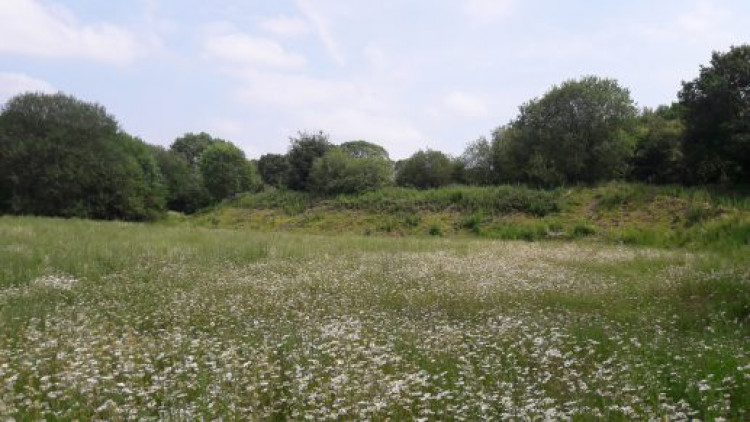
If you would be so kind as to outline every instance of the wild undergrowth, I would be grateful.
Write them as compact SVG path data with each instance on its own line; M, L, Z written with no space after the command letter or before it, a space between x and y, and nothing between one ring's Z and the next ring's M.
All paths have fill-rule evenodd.
M738 250L670 250L619 245L591 239L547 242L495 241L471 238L332 236L211 229L183 225L167 226L34 218L2 217L0 227L0 415L18 420L43 419L410 419L466 420L487 419L748 419L750 391L749 271L747 256Z
M389 188L363 194L321 197L299 192L273 191L245 195L192 217L184 218L173 216L164 223L175 221L205 227L232 228L247 228L259 231L287 231L313 233L340 233L395 236L456 236L528 241L589 238L612 243L668 248L733 250L750 246L750 196L741 188L661 186L621 183L609 183L596 187L575 187L550 190L532 189L520 186L472 187L455 186L421 191L403 188Z

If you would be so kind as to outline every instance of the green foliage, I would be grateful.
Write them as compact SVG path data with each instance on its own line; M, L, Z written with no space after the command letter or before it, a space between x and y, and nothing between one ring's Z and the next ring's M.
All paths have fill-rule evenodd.
M360 193L379 189L392 183L393 177L393 165L387 158L387 154L382 154L385 150L381 147L373 153L365 149L351 147L362 145L349 143L344 148L338 147L331 148L324 156L315 159L310 172L309 187L311 191L326 195L339 194L349 194ZM364 143L370 146L374 144Z
M510 130L497 131L495 135L503 139L492 140L506 156L515 174L509 177L545 186L551 186L569 183L590 183L624 176L627 172L627 166L632 150L632 142L628 134L636 113L630 94L614 80L590 76L577 80L571 80L554 87L540 99L535 99L521 106L519 117L511 123Z
M662 106L654 111L647 109L639 116L636 132L636 144L631 172L631 177L640 181L665 184L672 183L680 183L683 179L684 174L682 146L684 135L684 125L675 110L676 106L668 107Z
M286 183L290 169L290 166L286 156L278 154L264 154L259 159L257 164L258 172L264 184L278 188L284 188Z
M231 197L239 193L249 191L252 187L253 174L250 163L246 160L244 152L230 142L216 141L201 154L199 165L204 184L212 199L217 202Z
M214 138L205 132L201 132L197 134L191 133L187 133L177 139L171 144L170 149L173 152L182 156L190 167L197 170L202 155L206 149L215 143L223 140Z
M309 181L310 173L315 159L323 156L332 146L328 139L328 135L320 131L316 133L299 132L298 137L290 139L291 145L287 154L287 158L289 165L289 171L286 185L291 189L298 190L310 190Z
M485 137L481 138L468 144L463 153L459 158L462 170L462 182L472 185L484 186L493 184L497 178L495 172L495 163L493 159L492 147Z
M428 150L420 150L409 158L398 163L396 167L396 183L400 186L414 187L421 189L435 188L448 185L453 182L453 176L454 168L449 157L442 152L426 149Z
M327 203L339 208L364 210L381 213L415 212L424 211L436 212L457 211L470 213L481 212L493 215L505 215L515 213L523 213L538 216L550 214L559 210L559 197L557 192L532 189L514 186L500 186L496 187L446 187L438 189L418 190L411 188L387 188L361 195L341 196Z
M211 199L203 184L202 177L198 171L193 171L183 155L172 150L167 150L158 146L152 146L152 150L161 171L167 191L166 197L168 209L186 213L192 213L210 204Z
M390 161L389 154L382 146L362 140L356 140L343 143L338 147L352 158L362 158L377 159L385 161Z
M709 66L700 68L700 74L695 80L683 83L679 96L686 126L686 135L684 145L684 153L690 180L695 183L737 182L750 183L750 94L750 43L736 47L732 47L727 53L714 52Z
M437 224L431 224L429 228L428 233L429 235L434 236L442 236L443 234L441 227Z
M480 234L481 230L481 226L484 220L484 216L481 212L477 212L469 215L463 219L461 224L462 228L470 231L475 234Z
M106 219L140 220L153 218L163 211L165 194L160 170L149 148L141 141L121 132L117 123L102 106L84 102L62 94L23 94L9 100L0 116L0 192L4 192L0 207L10 213Z

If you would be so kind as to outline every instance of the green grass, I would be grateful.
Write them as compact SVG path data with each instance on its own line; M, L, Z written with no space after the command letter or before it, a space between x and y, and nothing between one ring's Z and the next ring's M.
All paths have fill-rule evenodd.
M531 241L587 238L617 244L700 250L720 250L747 249L750 243L750 197L744 188L660 186L622 183L610 183L595 187L576 187L551 190L536 190L520 186L468 187L455 186L422 191L402 188L390 188L358 195L319 197L300 192L278 191L249 194L187 219L194 226L224 228L246 228L258 231L286 231L312 233L357 234L396 236L424 236L438 233L443 236L464 236ZM172 215L164 224L169 224L182 218Z
M380 235L276 233L194 227L190 219L172 224L136 224L36 218L1 217L0 227L0 414L20 420L121 419L301 419L305 417L355 419L534 419L557 418L622 420L691 418L745 420L750 403L747 379L750 374L750 269L745 248L655 249L603 241L587 221L567 221L563 215L539 217L515 215L518 226L500 222L484 211L448 218L445 213L407 212L393 214ZM579 234L548 242L486 240L478 236L505 236L532 241L562 232L576 226ZM307 212L308 224L328 224L328 215ZM710 233L717 220L711 217L690 227ZM393 234L407 227L420 235L400 237ZM362 211L344 210L358 217Z

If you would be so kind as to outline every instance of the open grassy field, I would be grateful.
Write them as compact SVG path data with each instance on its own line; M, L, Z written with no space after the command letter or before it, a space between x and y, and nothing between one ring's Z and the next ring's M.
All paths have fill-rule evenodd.
M245 419L440 419L559 418L623 420L653 418L747 420L750 409L750 271L747 246L729 251L639 248L592 240L533 242L427 237L324 236L171 226L10 217L0 217L0 416L18 419Z

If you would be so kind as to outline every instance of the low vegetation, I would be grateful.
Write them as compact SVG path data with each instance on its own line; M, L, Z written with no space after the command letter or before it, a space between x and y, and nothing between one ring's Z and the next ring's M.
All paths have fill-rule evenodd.
M750 367L750 287L747 261L729 252L666 250L587 242L502 242L462 238L332 236L286 233L264 233L191 227L11 217L0 219L0 414L17 419L213 419L217 418L328 419L592 419L747 419Z
M747 193L738 188L692 188L619 183L608 183L595 188L575 187L549 190L531 189L519 186L467 187L458 186L427 190L390 188L359 195L321 196L295 191L272 191L245 195L188 218L173 215L164 221L180 221L199 226L232 228L241 227L264 231L298 231L310 233L342 233L397 236L429 234L471 236L511 240L515 239L530 240L586 238L641 246L734 249L746 247L750 244L750 200Z

